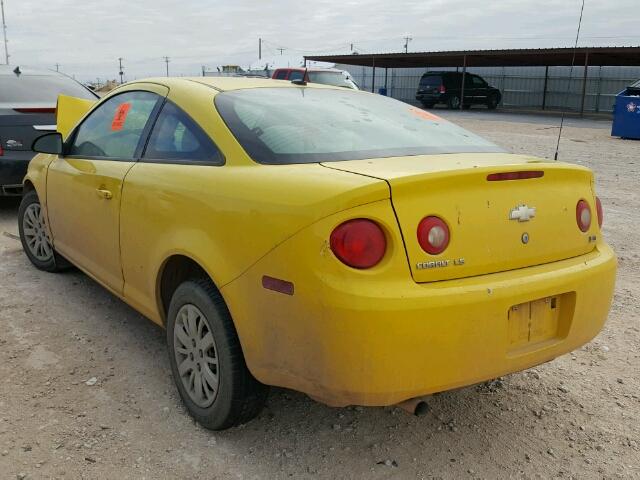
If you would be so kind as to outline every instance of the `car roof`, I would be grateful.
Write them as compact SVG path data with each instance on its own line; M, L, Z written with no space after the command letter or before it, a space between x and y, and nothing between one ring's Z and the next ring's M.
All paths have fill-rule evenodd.
M342 73L342 70L333 68L329 68L311 67L307 68L303 67L280 67L275 69L276 70L286 70L297 71L318 72L329 72Z
M17 65L0 65L0 75L16 75L15 69L19 69L19 74L27 76L50 76L63 75L55 71L50 70L42 69L37 69L29 67L25 67Z
M195 82L212 88L219 91L226 91L256 88L300 88L300 86L294 84L287 80L276 80L269 78L241 77L155 77L157 78L141 79L128 84L143 83L155 83L165 85L170 88L174 85L176 88L187 87ZM307 83L306 88L327 88L343 90L345 88L321 84Z

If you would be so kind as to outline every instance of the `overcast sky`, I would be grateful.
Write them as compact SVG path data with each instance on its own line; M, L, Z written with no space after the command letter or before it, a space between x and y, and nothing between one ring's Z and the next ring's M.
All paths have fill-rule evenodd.
M413 37L408 47L411 51L496 48L532 48L562 46L573 46L580 9L580 0L423 0L419 1L387 0L351 1L315 0L311 2L296 0L247 1L239 0L4 0L11 63L52 68L59 62L60 70L83 81L117 77L117 57L123 57L126 79L166 74L163 56L170 57L169 69L172 75L197 75L203 65L210 69L227 64L246 65L258 61L258 37L264 38L263 57L270 59L280 54L275 48L285 48L283 57L292 61L306 53L344 53L349 51L351 42L360 53L399 51L403 49L403 35ZM638 25L638 0L586 0L580 44L591 46L622 45L640 45L640 29ZM0 60L4 61L4 52L0 48Z

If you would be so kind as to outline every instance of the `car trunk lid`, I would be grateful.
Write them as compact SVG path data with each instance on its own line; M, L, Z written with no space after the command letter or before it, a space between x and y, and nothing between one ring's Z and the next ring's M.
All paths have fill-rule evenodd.
M323 163L327 167L385 180L390 187L392 203L402 232L411 272L415 281L424 282L466 277L509 270L556 261L585 254L593 249L597 228L591 170L578 166L542 161L525 155L493 154L462 154L434 155ZM422 250L417 237L417 226L423 218L432 214L446 221L450 231L450 244L441 254L431 255ZM576 203L583 198L590 204L593 219L587 232L581 232L576 223ZM502 178L487 180L490 174L539 171L537 178L510 179Z

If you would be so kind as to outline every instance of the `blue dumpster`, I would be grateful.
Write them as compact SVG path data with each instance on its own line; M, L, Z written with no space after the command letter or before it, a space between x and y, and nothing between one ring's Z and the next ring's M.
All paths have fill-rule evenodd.
M638 80L617 95L613 113L614 114L611 135L623 138L636 139L640 139L640 80Z

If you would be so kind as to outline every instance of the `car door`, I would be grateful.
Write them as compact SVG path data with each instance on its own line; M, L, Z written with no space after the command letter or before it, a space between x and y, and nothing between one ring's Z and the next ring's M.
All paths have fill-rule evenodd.
M483 104L487 102L488 84L480 77L476 75L472 75L473 90L474 98L474 103L479 104Z
M47 175L47 193L48 217L55 247L60 253L117 294L122 294L123 286L119 238L120 202L124 177L139 157L152 123L168 90L164 87L149 85L150 91L143 90L139 84L112 96L102 102L87 115L65 142L64 153L50 164Z
M200 236L202 232L193 230L193 224L201 224L204 228L211 219L205 215L194 220L193 215L199 215L206 210L215 211L220 205L202 205L202 190L216 189L220 171L225 162L223 155L214 142L190 116L167 98L155 122L143 155L126 177L121 204L121 226L120 230L122 265L125 282L124 295L130 304L153 320L158 321L155 299L157 271L168 248L174 251L180 251L186 239L180 237L187 231L190 235ZM217 250L212 238L203 237L203 249Z

